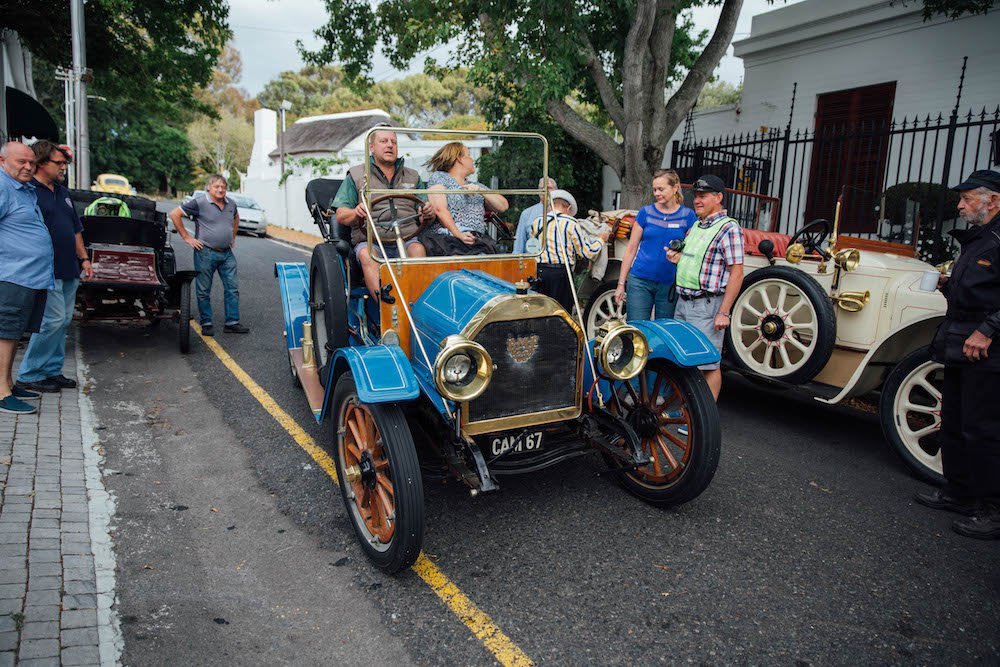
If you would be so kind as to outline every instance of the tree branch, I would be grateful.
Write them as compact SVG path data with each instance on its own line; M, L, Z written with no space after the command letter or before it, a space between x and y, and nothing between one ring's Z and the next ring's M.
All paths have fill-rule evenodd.
M726 0L724 5L715 32L705 49L695 62L687 76L675 95L667 102L662 127L674 128L694 105L698 95L725 53L732 39L743 2L743 0Z
M656 20L650 37L650 53L652 60L652 70L649 82L650 88L649 121L650 144L662 147L668 138L666 120L666 101L664 100L672 46L676 30L677 11L673 0L659 0Z
M656 0L639 0L636 6L634 18L625 43L625 55L622 68L622 94L626 123L642 117L642 112L648 101L648 90L644 84L648 78L649 37L655 23L656 9Z
M624 117L624 110L621 103L604 70L603 65L589 38L583 35L583 44L581 48L586 66L602 100L605 110L620 132L624 131L625 122Z
M562 100L551 100L546 103L546 109L550 116L571 136L585 145L596 153L600 158L620 175L624 166L624 152L621 146L599 128L582 117Z

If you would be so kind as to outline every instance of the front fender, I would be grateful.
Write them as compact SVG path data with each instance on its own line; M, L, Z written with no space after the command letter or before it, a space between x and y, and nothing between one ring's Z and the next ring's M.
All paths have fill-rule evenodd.
M649 359L663 358L680 367L693 367L701 365L718 363L721 357L720 353L705 335L689 323L671 319L629 321L628 324L637 327L646 337L650 348Z
M366 347L347 347L338 349L333 357L334 372L329 375L329 383L326 389L326 403L328 403L337 379L349 369L353 375L359 398L363 403L381 403L405 401L417 398L420 393L419 385L409 360L400 346L379 345Z
M664 359L679 367L695 367L705 364L714 364L720 361L721 355L708 338L691 324L671 319L629 321L628 324L636 327L646 336L649 347L649 360ZM589 363L585 363L583 391L587 392L585 400L594 387L594 377ZM602 377L598 386L605 399L609 395L610 386L607 380ZM592 338L588 343L591 355L596 347ZM595 367L599 364L594 357Z

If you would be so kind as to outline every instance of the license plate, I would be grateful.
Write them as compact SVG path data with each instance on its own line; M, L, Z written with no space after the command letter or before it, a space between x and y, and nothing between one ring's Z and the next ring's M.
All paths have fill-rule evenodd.
M507 434L491 438L490 443L490 451L493 456L497 456L507 453L520 453L537 452L542 449L542 431L536 431L534 432L524 432L512 434Z

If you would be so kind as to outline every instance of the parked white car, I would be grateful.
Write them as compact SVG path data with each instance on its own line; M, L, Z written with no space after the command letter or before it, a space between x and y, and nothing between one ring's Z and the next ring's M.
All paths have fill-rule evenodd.
M839 234L837 224L817 219L791 235L744 229L746 250L744 283L733 307L732 323L725 340L724 365L745 375L787 387L795 387L830 405L854 398L870 399L876 404L886 440L919 478L938 483L943 481L937 432L940 428L942 366L930 360L928 347L945 314L946 302L941 292L920 290L921 277L936 268L915 258L914 247ZM617 280L617 267L610 267L605 281L591 294L585 313L586 328L595 330L608 318L625 318L624 306L613 303L613 286ZM616 239L612 255L621 258L628 237Z

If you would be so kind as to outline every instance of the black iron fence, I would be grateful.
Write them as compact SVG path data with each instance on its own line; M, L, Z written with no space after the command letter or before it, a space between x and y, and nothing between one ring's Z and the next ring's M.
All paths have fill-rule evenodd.
M682 182L690 182L705 172L717 174L737 189L778 199L775 231L789 233L816 218L833 219L837 200L842 196L841 231L852 235L909 244L916 243L919 256L937 263L954 252L948 231L965 223L956 218L957 194L947 189L975 169L996 168L1000 163L997 143L1000 138L1000 108L982 110L884 122L866 122L825 127L819 131L789 129L726 136L700 141L674 141L670 166L679 172ZM736 195L728 205L739 218L750 221L757 202ZM747 215L740 215L741 208L748 208Z

